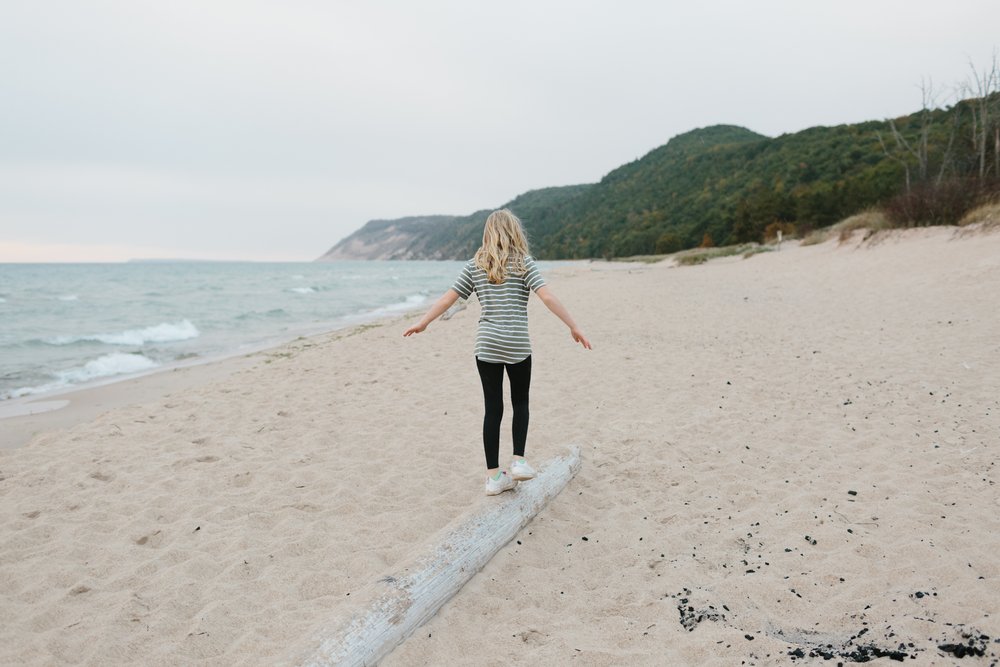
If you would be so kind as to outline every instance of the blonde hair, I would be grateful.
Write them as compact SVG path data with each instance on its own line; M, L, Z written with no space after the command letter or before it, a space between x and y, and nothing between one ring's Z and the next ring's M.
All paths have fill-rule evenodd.
M491 213L485 222L482 245L477 251L474 258L475 265L485 271L491 284L502 284L506 278L508 261L512 270L517 276L526 273L525 258L529 253L528 243L520 220L509 209L501 209Z

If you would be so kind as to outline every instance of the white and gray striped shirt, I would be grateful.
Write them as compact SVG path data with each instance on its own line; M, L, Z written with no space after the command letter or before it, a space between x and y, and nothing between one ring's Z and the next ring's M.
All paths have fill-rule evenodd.
M474 290L482 306L475 346L475 356L484 362L513 364L522 361L531 355L527 318L527 304L530 290L537 290L546 284L532 257L528 256L524 258L526 270L523 276L514 275L509 264L505 281L501 284L490 284L485 271L476 266L474 259L467 262L452 288L462 297L468 299Z

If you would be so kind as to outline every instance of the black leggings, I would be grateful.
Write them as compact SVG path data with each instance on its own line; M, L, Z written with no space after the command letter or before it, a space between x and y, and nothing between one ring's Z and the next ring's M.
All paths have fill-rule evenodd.
M487 466L488 469L498 468L500 429L503 412L503 374L506 367L511 387L511 401L513 409L513 421L512 426L514 455L524 456L529 417L529 392L531 372L531 355L524 360L515 364L489 363L476 358L483 389L485 405L485 414L483 424L483 440Z

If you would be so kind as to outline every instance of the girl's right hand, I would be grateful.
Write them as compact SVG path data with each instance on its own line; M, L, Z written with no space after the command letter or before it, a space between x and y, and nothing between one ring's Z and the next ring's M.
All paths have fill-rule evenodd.
M425 331L426 325L419 323L417 323L406 330L403 334L404 337L407 337L413 334L419 333Z
M579 329L574 328L570 330L574 341L580 343L584 348L589 350L592 349L591 343L589 341L583 334Z

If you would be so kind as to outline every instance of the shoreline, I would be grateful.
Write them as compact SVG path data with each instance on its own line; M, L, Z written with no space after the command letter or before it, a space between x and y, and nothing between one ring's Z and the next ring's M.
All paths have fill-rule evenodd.
M300 334L290 339L256 344L238 352L199 359L188 359L139 373L105 378L73 387L8 399L0 403L0 451L17 449L28 444L36 437L92 420L105 411L159 399L175 392L198 387L209 382L226 378L236 372L252 367L261 355L271 354L300 341L318 342L320 338L337 334L350 335L379 323L407 317L425 304L419 304L410 309L388 313L380 313L368 319L350 316L356 320L335 328L307 334Z
M37 315L25 310L26 319L22 323L20 308L28 308L28 292L15 294L11 335L4 339L6 356L16 360L0 389L0 419L39 410L25 405L42 399L194 364L210 363L281 345L299 337L309 337L392 316L416 308L426 301L428 290L449 272L441 268L426 268L427 262L416 262L418 268L401 274L415 276L408 289L398 282L397 270L380 262L344 262L328 270L311 263L278 263L273 271L283 274L283 283L256 295L252 284L248 296L225 300L233 306L211 303L192 307L156 290L152 283L146 287L154 301L110 303L111 314L92 321L81 315L75 323L61 320L62 314L46 305ZM120 280L119 273L98 273L86 278L86 287L59 282L40 283L37 299L56 301L56 295L86 289L98 293L103 289L101 280ZM216 262L205 262L209 267L203 277L207 291L225 289L233 275L227 271L213 273ZM381 280L385 288L357 293L351 281L364 277ZM97 263L98 269L120 267L120 263ZM169 305L169 311L146 310L150 302L161 308ZM77 293L57 299L78 301ZM25 263L28 271L44 264ZM80 341L89 345L77 350L74 344ZM82 327L79 331L65 330L65 326ZM20 284L14 272L12 288ZM204 325L200 331L189 318ZM36 355L32 348L44 348Z
M36 437L58 429L65 429L93 419L105 411L137 403L151 401L177 391L194 388L211 381L220 380L253 365L256 356L276 351L298 341L314 341L324 336L362 331L373 324L401 320L428 307L434 297L428 297L427 301L401 309L393 309L394 304L378 307L366 312L343 316L338 326L320 331L297 333L291 338L284 338L248 345L246 349L204 358L187 359L138 373L102 378L79 385L0 401L0 452L22 447ZM567 260L560 266L552 267L548 272L553 275L565 274L588 264L582 260ZM621 263L620 268L627 268L628 263Z

